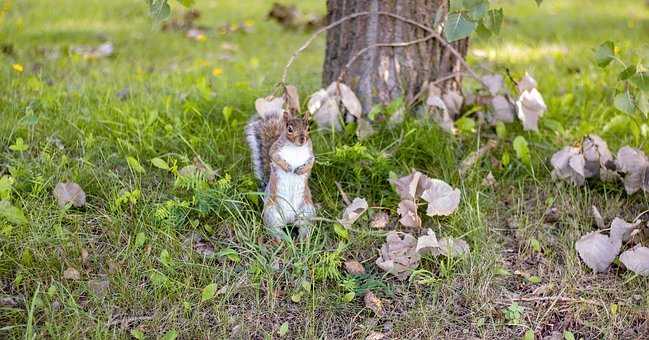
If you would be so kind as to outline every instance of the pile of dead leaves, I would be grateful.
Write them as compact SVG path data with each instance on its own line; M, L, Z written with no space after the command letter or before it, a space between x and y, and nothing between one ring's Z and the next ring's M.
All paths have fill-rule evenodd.
M551 161L553 177L562 179L578 186L583 186L588 178L598 178L604 181L616 181L622 178L627 195L640 191L649 192L649 160L642 150L626 146L622 147L614 157L610 151L605 141L597 135L588 135L577 145L564 147L552 156Z
M279 3L273 3L272 7L267 16L270 20L273 20L285 28L293 30L302 30L309 31L323 27L326 23L326 16L311 14L306 14L302 12L294 5L287 5Z
M641 242L649 233L649 223L641 220L639 217L630 223L616 216L610 224L609 235L605 235L602 230L591 232L581 237L575 244L576 251L584 263L595 272L605 272L618 256L621 263L629 270L639 275L649 276L649 248L642 246ZM603 219L596 208L593 207L595 218L600 228L605 228ZM628 249L620 253L624 245Z

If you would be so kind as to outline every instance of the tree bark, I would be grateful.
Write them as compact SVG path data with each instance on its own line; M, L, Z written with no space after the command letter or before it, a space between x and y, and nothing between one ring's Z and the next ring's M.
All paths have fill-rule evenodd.
M373 44L411 41L425 37L428 33L414 25L377 13L388 12L410 19L439 31L440 21L445 20L448 8L448 0L327 0L327 19L330 23L357 12L371 12L372 14L358 17L347 21L327 32L326 52L323 70L323 86L327 86L338 78L348 61L362 49ZM386 104L400 97L410 102L422 88L424 83L454 74L458 75L440 83L439 87L447 89L459 89L462 67L459 60L446 49L434 38L423 42L405 47L379 47L369 49L351 65L342 81L350 86L360 99L364 112L369 112L375 104ZM465 57L468 47L468 38L451 44Z

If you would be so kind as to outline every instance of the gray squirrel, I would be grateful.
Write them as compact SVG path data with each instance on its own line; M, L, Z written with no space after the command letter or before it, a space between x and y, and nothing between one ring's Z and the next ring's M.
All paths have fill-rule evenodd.
M311 231L310 220L316 213L308 183L309 178L315 159L309 133L308 114L303 118L293 116L289 111L283 110L281 106L268 110L260 110L258 105L258 113L251 118L245 128L246 137L251 153L253 168L255 175L260 182L265 193L262 217L264 224L275 238L281 239L284 234L282 227L288 224L294 224L299 226L299 235L302 239L308 237Z

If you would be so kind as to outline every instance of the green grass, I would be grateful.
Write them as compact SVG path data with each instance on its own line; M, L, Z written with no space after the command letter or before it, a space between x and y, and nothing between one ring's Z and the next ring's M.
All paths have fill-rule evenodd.
M253 20L252 32L222 35L213 29L204 42L191 41L178 32L160 32L148 18L144 1L3 1L9 10L0 13L0 43L13 46L14 55L0 53L0 173L16 179L10 200L24 211L30 223L18 226L0 219L0 298L12 297L18 304L0 304L0 338L128 338L134 328L155 339L175 330L180 338L277 337L281 324L289 323L288 338L361 338L376 330L395 338L518 338L531 328L538 337L568 330L583 338L637 338L649 335L647 279L614 268L606 274L594 274L577 259L573 241L594 228L589 206L597 204L607 221L618 215L630 220L649 206L646 194L626 195L620 185L595 183L579 189L551 180L548 159L554 151L588 133L599 133L614 150L625 144L649 150L646 133L632 133L648 121L636 116L633 124L609 124L619 114L611 105L617 73L594 66L592 49L607 39L616 41L623 60L638 61L647 55L649 12L643 1L546 0L539 9L532 1L501 1L507 17L500 37L473 41L468 61L481 72L510 70L516 77L528 70L535 76L549 108L540 133L523 132L519 123L508 125L508 136L490 156L498 161L505 152L513 157L510 165L497 167L487 158L461 179L456 170L464 157L494 133L488 130L451 137L432 125L410 119L396 128L378 127L380 133L361 143L350 133L313 135L317 156L311 186L322 217L335 220L344 208L335 180L349 196L365 197L375 211L382 207L391 213L391 228L395 228L398 197L387 181L391 172L403 175L413 167L462 189L461 209L449 218L424 219L424 226L446 236L463 236L471 246L471 255L460 261L425 259L420 267L426 271L412 281L401 282L385 275L373 264L385 233L370 229L366 215L353 227L347 240L339 238L330 222L320 222L309 242L273 244L260 224L261 207L243 136L243 125L253 111L254 99L272 92L291 53L308 37L307 33L286 31L264 18L271 4L264 1L197 1L201 24L215 28L229 21ZM289 77L304 98L319 88L325 39L320 38L296 60ZM191 183L178 183L173 173L153 167L149 160L157 156L182 167L198 156L219 172L214 182L196 179ZM56 183L69 180L79 183L89 195L85 209L60 209L51 193ZM115 44L114 57L88 61L69 51L77 45L98 45L106 40ZM183 243L193 231L212 241L219 255L205 260ZM530 297L541 286L549 298L517 302L523 309L516 326L504 313L516 297ZM519 134L530 142L532 167L516 160L510 142ZM385 301L385 315L376 318L363 304L362 294L368 288ZM368 274L362 277L349 277L340 266L343 258L363 261ZM201 303L201 290L215 282L220 292L212 299ZM104 295L92 292L90 280L108 280L110 286ZM322 2L298 2L303 10L325 13ZM141 194L135 203L118 204L118 198L137 189ZM488 189L480 183L490 170L498 180L496 189ZM81 280L63 279L63 272L71 266L79 271ZM136 172L126 163L129 156L138 159L146 172ZM20 137L29 147L22 153L9 148ZM550 207L558 208L558 222L545 222ZM540 276L541 283L532 283L517 273ZM122 101L115 95L128 86L130 97ZM147 318L123 324L112 321L143 316ZM358 296L347 303L342 297L353 290ZM234 109L228 120L222 113L225 105ZM531 239L539 240L541 252L532 250ZM25 66L21 74L12 69L12 63ZM214 67L224 70L220 76L211 75ZM237 46L230 52L223 42Z

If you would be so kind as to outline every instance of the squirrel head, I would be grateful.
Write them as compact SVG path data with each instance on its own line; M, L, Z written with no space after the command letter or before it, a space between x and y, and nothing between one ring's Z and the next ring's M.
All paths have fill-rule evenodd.
M302 146L309 141L309 125L307 117L303 118L295 117L288 111L283 111L283 117L285 124L285 131L287 139L292 143L298 146Z

